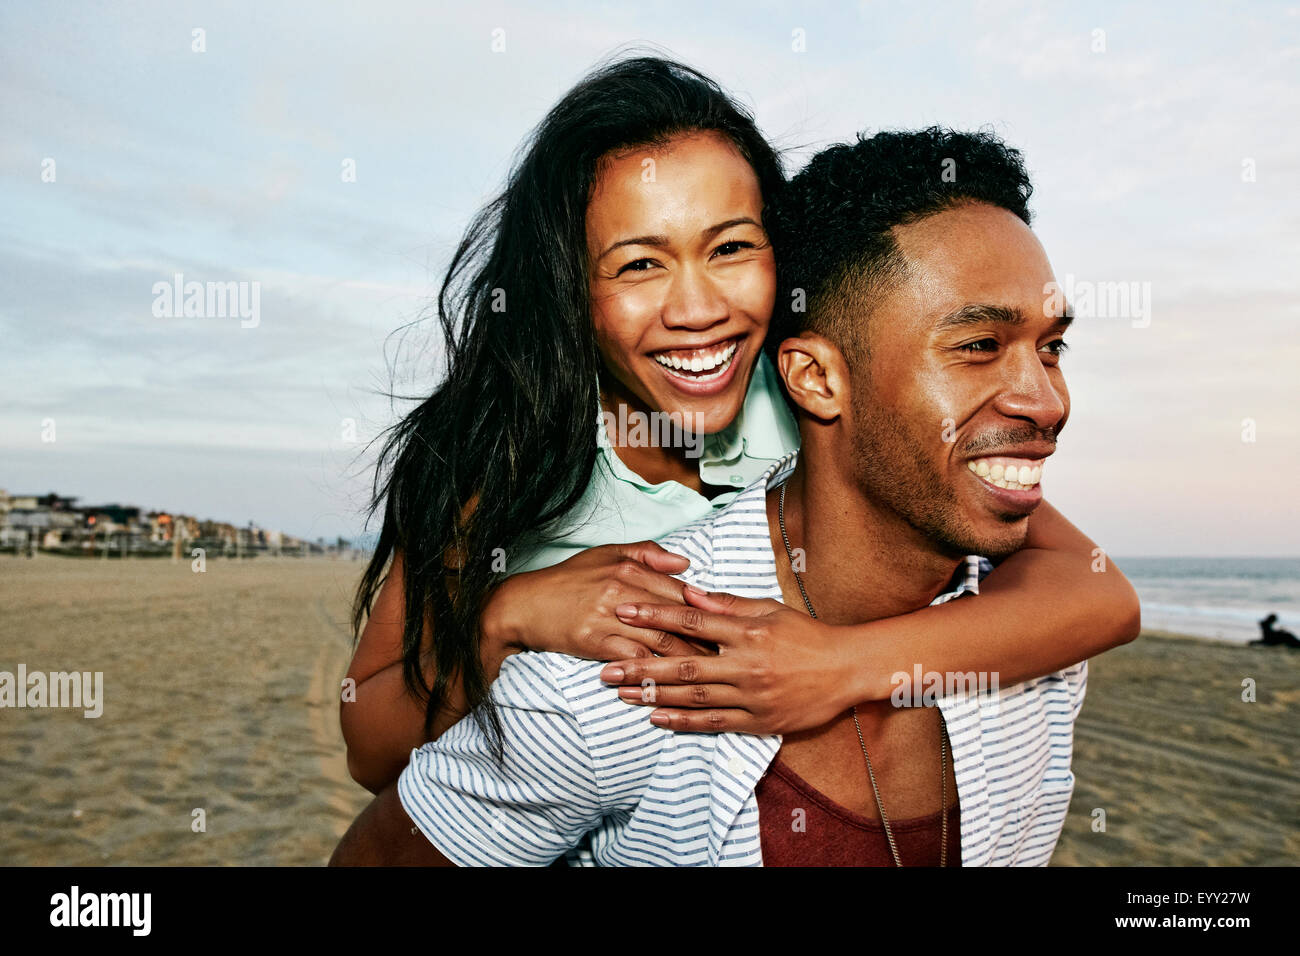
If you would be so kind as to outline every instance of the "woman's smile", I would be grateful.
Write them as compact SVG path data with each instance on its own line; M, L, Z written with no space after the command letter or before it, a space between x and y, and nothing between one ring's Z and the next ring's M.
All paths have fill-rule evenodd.
M735 371L741 364L737 359L742 356L745 348L745 336L736 336L701 347L668 349L652 353L652 357L669 383L687 395L698 396L719 394L727 388L735 378Z

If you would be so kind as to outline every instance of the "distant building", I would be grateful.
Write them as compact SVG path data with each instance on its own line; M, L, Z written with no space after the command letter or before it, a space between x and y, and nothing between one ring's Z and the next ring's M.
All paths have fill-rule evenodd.
M25 494L3 494L4 506L0 519L0 544L6 547L36 544L43 548L58 548L73 544L77 541L83 517L75 508L76 499L50 493L45 495Z
M76 510L77 497L64 497L52 492L44 495L17 494L10 496L10 508L29 510L46 509L54 511L69 511Z
M136 506L123 506L119 504L107 504L103 505L87 506L80 509L88 517L95 517L94 523L99 530L107 529L111 531L138 531L140 527L140 521L141 509Z
M42 494L12 494L0 488L0 549L22 551L35 547L67 553L104 552L104 556L175 553L180 546L205 548L210 555L251 556L261 553L298 555L324 552L321 540L314 544L277 531L260 528L250 521L243 528L227 522L197 519L193 516L114 503L79 506L79 498L50 493Z

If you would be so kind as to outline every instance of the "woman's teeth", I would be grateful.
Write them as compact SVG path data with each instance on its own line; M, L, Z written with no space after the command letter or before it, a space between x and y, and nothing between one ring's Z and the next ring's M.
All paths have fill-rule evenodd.
M675 372L684 373L693 380L706 381L718 377L726 371L738 347L738 343L734 341L726 345L708 350L683 350L657 353L653 357L659 364Z
M975 460L968 462L969 469L986 482L997 487L1012 490L1027 490L1036 486L1040 481L1042 473L1042 461L988 458Z

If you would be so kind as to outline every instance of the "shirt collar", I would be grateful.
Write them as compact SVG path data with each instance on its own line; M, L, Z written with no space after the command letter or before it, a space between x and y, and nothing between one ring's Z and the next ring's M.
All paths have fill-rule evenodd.
M783 457L799 444L797 425L786 401L777 375L765 351L760 353L745 400L737 417L728 427L706 438L700 465L731 462L742 456L773 461Z

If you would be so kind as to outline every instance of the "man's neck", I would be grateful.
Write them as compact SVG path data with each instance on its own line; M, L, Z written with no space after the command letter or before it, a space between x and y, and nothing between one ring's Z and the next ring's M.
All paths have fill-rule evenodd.
M930 604L954 575L959 561L931 547L922 534L895 515L877 507L832 468L818 468L801 457L794 472L785 484L785 523L795 560L818 618L834 624L856 624L909 612ZM781 535L778 519L779 488L768 493L767 504L772 544L777 557L778 579L787 598L794 596L796 609L803 605Z

